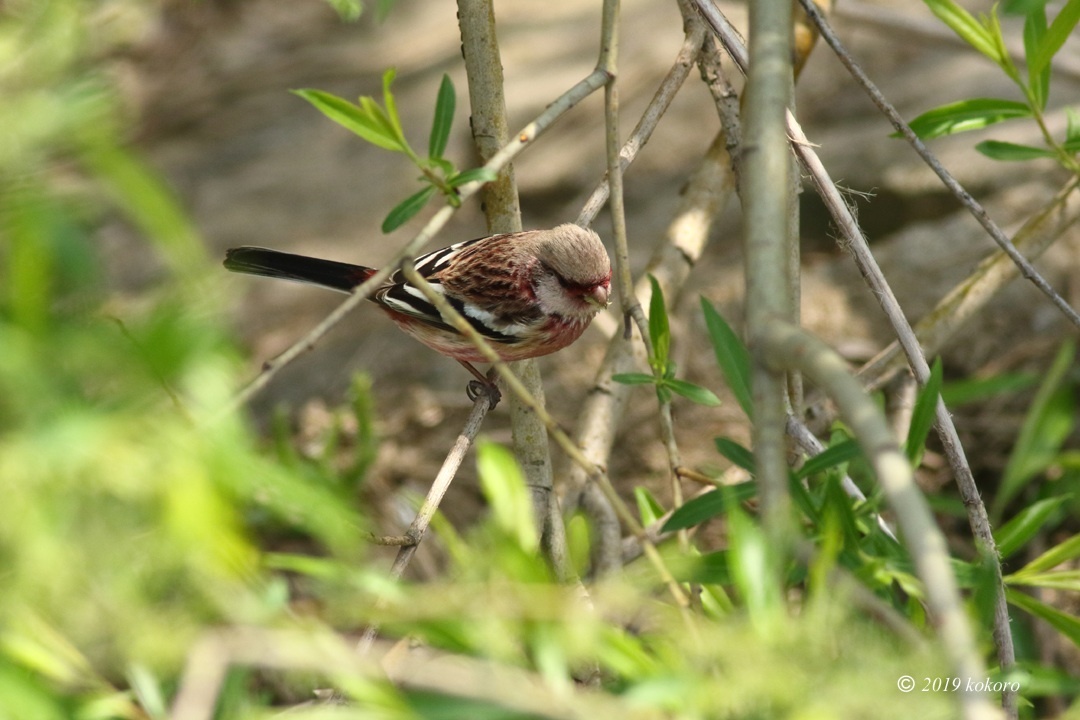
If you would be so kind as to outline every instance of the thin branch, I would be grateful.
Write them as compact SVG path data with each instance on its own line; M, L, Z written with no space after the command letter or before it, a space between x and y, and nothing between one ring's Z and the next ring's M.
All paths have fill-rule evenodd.
M481 160L485 161L509 140L509 135L501 58L496 32L495 11L492 0L458 0L458 16L470 96L472 136ZM541 537L541 546L561 578L573 574L563 551L566 543L561 514L551 515L554 495L552 466L547 433L543 423L512 394L509 403L514 451L531 493L536 527ZM489 231L495 233L519 232L522 228L519 198L511 164L506 165L496 182L486 186L482 192L481 204L488 222ZM545 401L541 375L534 359L515 363L516 373L533 397L542 405ZM564 562L560 565L555 556L561 557Z
M388 542L399 538L383 538L381 544L401 546L390 570L390 577L399 579L414 555L432 519L482 425L484 419L492 407L487 395L481 392L474 401L472 410L463 428L443 462L417 514L404 535L402 543ZM379 628L373 623L365 631L357 646L357 652L363 654L369 650Z
M956 336L961 327L985 307L998 292L1019 275L1019 271L1004 252L997 250L982 261L973 272L950 291L914 327L918 342L927 356L932 357L940 353ZM1023 225L1014 235L1013 242L1029 260L1035 260L1080 219L1080 179L1072 176L1045 205L1027 219ZM877 387L886 382L903 362L899 345L895 340L860 369L858 374L868 386Z
M1073 324L1080 328L1080 315L1051 286L1015 246L984 209L949 172L903 119L899 113L877 88L843 45L811 0L799 0L807 14L819 29L823 37L840 60L874 103L904 137L947 188L973 216L1001 249L1020 270L1021 274L1038 288L1061 312Z
M792 66L792 9L790 0L758 0L750 5L749 54L751 58L744 97L745 107L740 196L744 210L743 248L745 257L747 342L753 361L751 371L755 413L752 435L765 531L774 555L773 582L782 587L784 570L793 548L793 530L784 429L787 397L786 378L764 362L762 338L771 323L789 316L791 308L790 245L791 181L792 168L784 126L784 114L791 101Z

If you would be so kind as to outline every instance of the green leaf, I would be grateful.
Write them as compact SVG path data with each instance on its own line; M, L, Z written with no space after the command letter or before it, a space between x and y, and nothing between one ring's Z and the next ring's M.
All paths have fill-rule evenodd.
M311 89L301 89L291 91L306 100L326 116L367 141L377 146L391 151L402 152L401 143L378 121L372 118L359 107L339 97L323 91Z
M1022 15L1026 16L1041 9L1044 9L1049 0L1006 0L1002 4L1002 9L1004 13L1012 15Z
M1045 37L1047 29L1047 22L1044 2L1036 2L1025 15L1024 38L1025 57L1027 61L1029 91L1040 109L1045 109L1049 93L1050 71L1049 64L1039 70L1030 61L1036 54Z
M1068 638L1075 644L1080 646L1080 618L1068 614L1041 602L1026 594L1006 587L1006 597L1008 602L1029 613L1044 620Z
M1043 528L1052 515L1056 513L1063 504L1072 498L1068 495L1064 495L1041 500L1025 508L993 533L998 551L1002 558L1007 558L1020 549Z
M620 383L630 385L654 384L658 381L654 375L642 373L619 373L612 376L613 380Z
M846 439L826 449L819 454L810 458L798 470L794 471L795 478L800 480L839 466L848 461L858 456L861 452L857 442L852 439Z
M1080 0L1068 0L1050 25L1042 39L1034 56L1028 55L1029 71L1037 74L1048 68L1053 58L1070 36L1080 20Z
M429 141L429 157L434 158L439 158L443 156L448 142L455 114L456 96L454 86L448 75L444 73L437 97L432 128Z
M523 550L533 550L539 545L539 537L535 525L530 492L527 488L524 477L511 451L494 442L482 441L477 445L477 470L481 486L496 524L506 535L514 537Z
M1007 504L1039 473L1051 463L1075 424L1075 404L1074 389L1065 381L1073 363L1076 345L1070 341L1063 344L1047 373L1029 409L1003 474L1002 481L992 507L994 516L999 516Z
M753 474L755 471L755 466L754 457L751 451L731 439L723 437L713 439L720 454L737 466L742 468Z
M996 98L975 98L943 105L923 113L910 122L910 127L923 140L979 129L1010 119L1029 117L1033 114L1026 103Z
M915 402L905 446L906 454L913 465L917 465L921 458L927 436L934 423L936 414L942 381L942 364L939 356L935 361L931 369L931 373L926 384L919 393Z
M639 515L642 525L647 527L664 515L666 511L647 488L637 485L634 489L634 495L639 511Z
M1039 379L1035 373L1019 372L996 375L986 378L968 378L943 384L941 396L949 408L976 401L1023 390L1036 384Z
M711 391L703 387L687 381L676 379L667 379L662 384L673 392L698 404L713 407L721 405L720 399Z
M327 0L337 13L340 19L346 22L351 22L355 21L361 16L363 7L360 0Z
M1080 143L1080 112L1074 107L1066 107L1065 112L1067 121L1066 132L1066 146L1071 144Z
M389 212L382 225L382 232L389 233L395 230L417 214L425 205L436 190L434 186L428 186L401 202Z
M670 354L670 329L662 290L657 279L650 274L649 278L652 290L649 313L649 331L656 367L667 368Z
M361 96L358 100L361 112L367 117L374 127L377 127L382 134L393 139L397 146L399 151L408 154L412 153L405 140L401 129L393 124L386 112L374 99L368 96Z
M396 71L393 67L384 72L382 80L383 99L388 121L391 129L399 140L404 148L408 148L408 144L405 138L403 129L398 112L395 99L392 93L391 88L392 83L396 76Z
M990 31L967 11L958 5L952 0L924 0L930 10L963 40L977 50L999 64L1002 60Z
M1077 534L1048 550L1009 577L1016 578L1021 578L1026 575L1032 575L1044 572L1057 567L1062 564L1080 556L1080 534Z
M452 188L459 187L473 181L484 183L495 181L498 177L498 173L493 170L483 167L478 167L458 173L449 178L447 185Z
M979 152L992 159L1003 161L1023 161L1044 158L1056 158L1056 154L1049 149L1023 145L1002 141L989 140L978 143L974 148Z
M752 482L745 482L736 485L726 486L715 491L709 492L692 499L674 511L662 528L661 532L669 532L695 526L725 513L728 507L747 501L755 496L757 492L756 484Z
M701 304L710 338L718 364L728 385L745 414L752 419L753 415L753 405L750 381L750 356L745 346L730 326L703 296Z

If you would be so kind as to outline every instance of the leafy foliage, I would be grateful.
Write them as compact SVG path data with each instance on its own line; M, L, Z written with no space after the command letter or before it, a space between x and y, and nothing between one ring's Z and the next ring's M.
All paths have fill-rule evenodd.
M396 72L392 69L385 71L382 79L383 103L381 107L371 96L361 96L357 104L323 91L308 88L293 92L308 101L330 119L372 144L389 151L404 154L421 172L420 180L425 186L390 210L382 225L383 233L392 232L416 215L437 192L442 194L450 204L456 207L460 205L459 195L456 189L469 182L488 182L497 178L494 173L481 167L461 172L444 155L450 135L455 111L456 97L453 85L448 76L444 74L437 96L427 156L422 157L413 150L405 136L391 88Z
M1024 16L1024 50L1026 73L1020 74L1006 46L996 5L978 19L953 0L924 0L931 11L965 42L995 63L1020 91L1023 101L989 98L968 99L944 105L926 112L911 121L910 126L920 138L927 139L981 128L1010 119L1031 118L1039 125L1046 147L1037 147L990 139L975 145L978 151L996 160L1011 161L1052 158L1072 173L1080 173L1080 165L1074 156L1080 151L1080 133L1071 120L1063 140L1054 140L1043 119L1050 93L1051 62L1080 22L1080 0L1068 0L1049 24L1045 1L1004 3L1005 12ZM1076 114L1070 108L1070 119Z

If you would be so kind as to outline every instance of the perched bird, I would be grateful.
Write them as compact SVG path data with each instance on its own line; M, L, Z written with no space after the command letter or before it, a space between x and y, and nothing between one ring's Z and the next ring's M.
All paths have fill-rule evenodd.
M597 233L570 223L547 230L535 230L490 236L455 244L416 258L415 268L491 345L502 360L513 361L542 356L564 348L580 337L598 311L609 304L611 273L609 258ZM408 283L400 269L370 296L402 330L434 350L458 361L486 387L492 383L471 364L486 361L467 338L446 322L418 288ZM223 266L230 271L310 283L349 293L377 271L371 268L253 247L228 249Z

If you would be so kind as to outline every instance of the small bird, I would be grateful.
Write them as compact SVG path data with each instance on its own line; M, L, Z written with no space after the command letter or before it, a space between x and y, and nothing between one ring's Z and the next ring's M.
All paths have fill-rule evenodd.
M426 254L414 260L417 271L485 338L503 361L514 361L546 355L568 346L583 333L599 310L609 305L611 271L609 258L597 233L573 224L564 224L548 230L534 230L490 236L462 242ZM443 320L436 307L398 270L369 297L405 332L436 351L458 361L487 388L493 383L471 364L487 361L467 338ZM227 250L224 265L229 271L310 283L348 293L377 272L371 268L255 247L240 247Z

